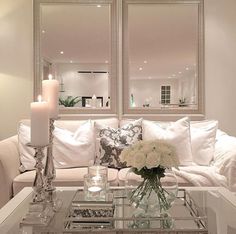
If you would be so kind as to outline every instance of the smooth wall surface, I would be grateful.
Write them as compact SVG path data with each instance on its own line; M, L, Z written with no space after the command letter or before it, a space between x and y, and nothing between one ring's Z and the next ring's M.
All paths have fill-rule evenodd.
M63 83L64 92L60 93L62 97L71 96L88 96L92 97L94 95L98 97L103 97L104 102L106 102L108 98L109 94L109 78L107 73L103 73L99 74L95 73L94 74L82 73L78 73L78 71L108 71L107 64L87 64L59 63L55 65L56 73L55 77L59 80L60 83Z
M236 136L236 126L235 122L236 118L236 12L236 0L206 0L205 3L205 86L206 118L217 119L219 122L219 127L229 134Z
M18 121L23 118L28 118L30 111L30 103L32 99L33 89L33 35L32 31L33 27L32 12L32 0L0 0L0 76L0 133L0 140L16 134Z
M134 102L136 107L141 107L146 104L148 104L152 107L156 107L161 108L161 86L164 85L170 85L171 87L171 103L174 104L174 103L178 104L179 96L180 96L178 86L178 82L180 82L176 79L168 79L170 80L162 79L131 79L130 82L130 94L134 94L133 95Z
M0 130L0 140L12 135L16 133L16 126L19 119L29 117L29 104L32 99L33 87L33 68L32 17L32 0L0 0L0 96L0 109L1 113ZM236 126L235 122L236 116L236 106L235 102L236 98L236 16L236 0L205 0L205 86L206 118L217 119L221 129L232 135L236 136Z

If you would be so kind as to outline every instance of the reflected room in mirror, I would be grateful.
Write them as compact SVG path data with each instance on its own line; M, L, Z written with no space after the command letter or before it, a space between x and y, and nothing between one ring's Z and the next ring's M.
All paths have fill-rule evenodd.
M40 16L41 20L40 29L41 59L43 66L41 73L42 79L47 79L49 72L56 79L60 82L60 103L61 107L71 107L88 108L92 107L99 108L110 108L110 97L111 51L111 10L109 4L92 4L78 1L78 4L59 3L55 4L49 3L40 5ZM89 100L94 96L99 97L96 101L97 104L92 106ZM87 102L84 101L86 96Z
M202 96L202 92L200 83L203 78L202 75L201 32L200 1L189 2L179 1L134 1L126 0L124 6L124 21L127 25L124 29L124 45L123 49L124 57L124 82L127 89L125 90L126 110L127 113L136 113L139 109L145 112L145 109L154 113L162 113L166 111L167 113L192 110L193 112L201 110Z

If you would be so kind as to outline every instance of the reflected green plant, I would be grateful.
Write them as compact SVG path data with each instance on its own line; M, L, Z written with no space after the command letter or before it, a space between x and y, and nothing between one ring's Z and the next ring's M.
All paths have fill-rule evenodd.
M78 103L81 101L82 101L80 97L76 96L77 97L70 96L68 96L65 98L60 97L59 100L59 105L62 105L66 107L73 107Z

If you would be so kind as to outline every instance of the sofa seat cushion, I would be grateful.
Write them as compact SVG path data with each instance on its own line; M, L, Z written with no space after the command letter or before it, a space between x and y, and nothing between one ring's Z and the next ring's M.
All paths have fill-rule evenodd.
M54 182L54 185L59 187L78 186L83 186L84 176L84 175L88 173L88 171L87 167L83 167L79 168L60 169L56 169L56 178ZM13 194L15 195L25 187L30 187L32 186L35 175L35 170L31 170L33 171L28 171L16 176L13 182ZM111 186L118 186L117 177L118 170L110 168L108 168L108 182L109 182Z

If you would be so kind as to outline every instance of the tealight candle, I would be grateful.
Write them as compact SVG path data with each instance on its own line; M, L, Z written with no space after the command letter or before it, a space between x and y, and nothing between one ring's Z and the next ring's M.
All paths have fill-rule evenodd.
M97 186L92 186L88 188L88 191L93 192L97 192L101 191L102 188Z
M88 174L84 176L84 190L85 200L105 200L106 190L107 179L105 175L99 175L93 176Z
M38 97L38 102L32 102L31 105L31 144L37 146L44 146L48 144L49 144L49 116L48 103L42 100L41 96Z
M56 119L58 116L58 109L59 103L58 105L59 93L59 84L58 80L52 79L52 75L51 74L47 77L50 79L46 80L43 80L42 83L42 89L43 99L48 102L49 108L49 114L50 118L52 118Z

